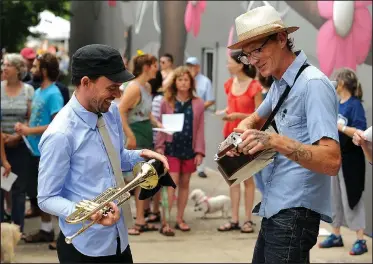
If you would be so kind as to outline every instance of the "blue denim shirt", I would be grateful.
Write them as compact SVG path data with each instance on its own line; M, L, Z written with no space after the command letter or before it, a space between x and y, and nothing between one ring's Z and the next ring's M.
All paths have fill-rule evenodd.
M335 88L326 76L314 66L307 67L294 84L295 76L300 68L307 60L306 53L299 51L295 60L286 71L280 80L275 79L266 98L257 110L258 115L263 118L267 118L274 107L288 84L292 88L287 98L283 103L275 117L275 121L280 134L305 144L312 144L325 137L332 139L339 142L337 126L338 110L338 102ZM272 170L268 171L263 177L265 189L259 211L259 215L266 218L270 218L281 210L296 207L304 207L321 214L321 219L331 224L331 176L310 171L279 153L275 157Z
M67 104L56 116L42 136L39 146L41 154L38 181L38 204L43 211L59 217L59 225L62 232L65 236L70 236L83 226L81 224L67 224L64 219L75 210L75 204L84 199L91 200L110 187L116 186L116 180L100 134L96 126L98 117L93 113L86 110L73 95L71 99ZM115 225L110 226L94 225L75 238L72 243L77 250L86 256L102 256L115 255L117 247L117 237L120 237L122 253L126 248L128 243L128 235L124 217L122 211L120 219ZM108 132L121 164L122 171L131 171L136 162L144 160L139 155L140 150L125 150L123 142L123 133L121 121L117 106L113 102L108 112L103 114Z

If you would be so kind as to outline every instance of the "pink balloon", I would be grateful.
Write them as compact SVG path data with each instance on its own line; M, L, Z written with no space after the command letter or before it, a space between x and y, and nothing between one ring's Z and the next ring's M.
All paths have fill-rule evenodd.
M193 15L193 6L191 2L192 1L189 1L186 8L184 19L185 27L187 32L191 32L190 31L192 27Z
M201 20L202 13L205 11L206 5L206 1L197 1L197 3L194 7L190 0L188 2L184 17L184 21L185 27L187 32L193 31L193 34L196 38L198 35L200 30Z
M366 6L372 3L372 1L367 2L363 1L359 1L355 2L354 18L352 26L348 35L343 38L336 33L332 19L333 5L333 1L318 1L318 6L320 14L321 15L329 20L323 24L319 30L317 38L317 46L316 51L320 66L320 69L329 77L335 69L346 67L356 70L357 65L364 63L369 53L371 47L372 33L372 18L370 13Z
M320 16L324 18L329 19L333 17L333 2L335 1L318 1L317 4Z

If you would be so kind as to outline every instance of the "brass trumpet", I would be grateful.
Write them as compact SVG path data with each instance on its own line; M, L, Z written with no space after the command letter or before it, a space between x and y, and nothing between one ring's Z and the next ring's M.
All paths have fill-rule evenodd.
M84 226L84 222L89 220L91 216L100 211L104 217L112 210L108 204L110 202L115 202L119 206L130 199L130 191L139 186L144 189L150 190L156 187L160 178L166 173L162 163L157 160L153 159L146 162L139 162L134 166L133 171L134 179L126 185L121 187L113 187L109 188L92 200L81 200L76 206L76 210L64 220L69 224L74 224L83 223L83 227L74 234L65 238L66 243L71 244L74 238L82 233L98 221L92 221L88 224Z

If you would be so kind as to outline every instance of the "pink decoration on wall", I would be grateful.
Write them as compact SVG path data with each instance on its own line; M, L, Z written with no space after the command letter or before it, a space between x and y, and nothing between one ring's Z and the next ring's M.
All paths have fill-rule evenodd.
M231 26L229 33L227 47L228 47L232 45L233 43L234 28L234 24L233 26ZM229 49L227 48L227 56L230 57L231 53L231 49Z
M197 37L199 33L201 20L201 16L202 14L205 10L206 5L206 1L188 1L188 3L186 9L184 20L185 26L187 32L193 31L194 38L195 37Z
M363 63L368 55L370 48L372 36L372 18L367 7L372 4L372 1L355 1L354 8L353 24L348 34L344 37L339 36L336 31L333 22L333 7L334 1L318 1L318 9L320 15L328 20L321 27L318 33L317 40L317 55L320 65L320 69L329 77L335 70L342 67L348 67L356 71L356 66Z
M115 7L116 5L116 0L108 0L108 5L112 7Z

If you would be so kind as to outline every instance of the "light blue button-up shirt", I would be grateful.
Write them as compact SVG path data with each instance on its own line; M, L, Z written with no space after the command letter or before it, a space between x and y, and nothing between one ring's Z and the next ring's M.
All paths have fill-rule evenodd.
M64 219L75 210L75 204L84 199L91 200L110 187L116 186L116 180L100 134L96 126L98 117L93 113L86 110L73 95L70 101L56 116L42 136L39 146L41 156L39 165L38 188L38 204L43 211L59 217L59 225L62 232L65 236L70 236L81 228L83 224L67 224ZM87 256L102 256L115 255L117 247L117 237L119 236L121 243L121 250L124 251L128 245L128 235L124 217L121 211L121 218L115 225L111 226L94 225L74 239L72 243L78 251ZM122 171L130 171L137 162L142 160L139 150L126 150L123 145L123 131L120 116L116 104L112 103L108 112L103 114L107 129L121 164Z
M198 73L195 77L196 86L196 90L197 96L201 98L204 102L209 101L215 101L214 92L213 94L212 84L210 79L204 75L200 73Z
M289 94L276 115L275 120L279 133L287 137L298 141L304 144L313 144L324 137L330 138L339 142L337 126L338 110L338 102L335 88L327 77L314 66L307 67L299 77L293 87L295 77L299 69L307 60L306 54L302 51L296 53L297 57L284 74L280 80L275 80L271 87L266 98L257 110L258 115L263 118L267 118L277 103L287 84L292 87ZM265 190L260 207L259 215L266 218L270 218L281 210L294 207L304 207L319 213L324 221L331 222L331 176L313 172L293 161L278 153L275 157L272 170L264 174Z

